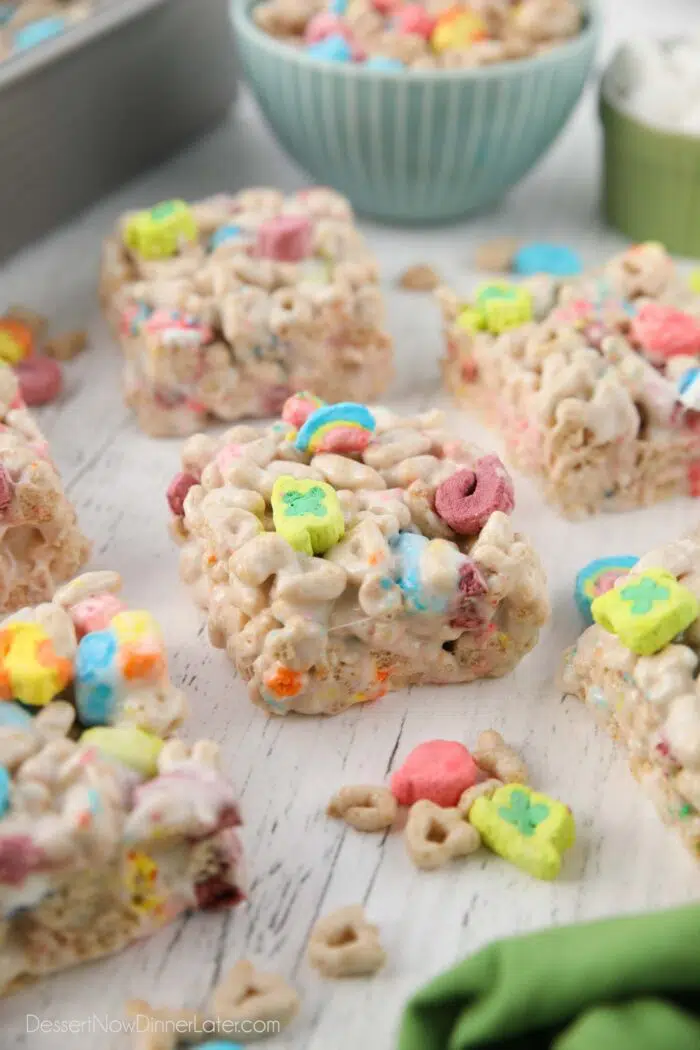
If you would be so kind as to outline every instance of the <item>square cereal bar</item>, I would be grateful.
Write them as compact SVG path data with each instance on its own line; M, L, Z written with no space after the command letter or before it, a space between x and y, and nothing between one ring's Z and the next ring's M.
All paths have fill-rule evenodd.
M78 528L75 512L64 492L58 472L51 459L49 446L20 397L17 379L9 367L0 364L0 615L27 603L36 603L49 598L58 584L72 575L83 565L89 553L89 544Z
M637 246L610 260L599 275L558 282L545 277L531 278L519 286L498 283L478 289L473 303L465 305L447 288L437 292L442 306L447 352L443 364L446 383L466 404L484 411L487 420L502 432L510 461L519 469L538 478L548 501L572 519L607 509L614 511L647 505L675 495L700 495L700 297L682 280L664 249L655 243Z
M281 420L265 428L238 425L219 438L197 434L184 444L182 473L174 478L168 492L175 538L182 544L181 574L208 612L211 643L226 650L247 684L252 701L271 713L334 713L410 684L463 682L507 674L534 645L549 612L543 568L530 543L513 529L508 515L514 504L512 483L500 461L460 442L443 426L440 412L407 419L357 404L325 406L306 393L288 400Z
M677 829L688 846L700 857L700 639L699 600L700 596L700 529L690 535L644 555L616 585L594 600L591 610L596 621L567 652L562 680L566 690L585 701L597 719L627 750L632 772L652 796L663 820Z
M241 823L231 788L218 767L218 746L205 740L190 746L169 736L186 714L186 700L168 679L164 646L157 625L148 612L127 609L118 598L120 579L114 572L99 572L82 575L57 591L51 602L24 609L0 623L0 995L7 994L39 976L116 951L158 929L187 909L231 906L241 899L241 847L234 828Z
M108 317L119 338L125 357L124 392L143 429L151 435L190 435L212 418L226 421L277 415L285 399L296 389L312 389L328 400L376 398L385 388L391 375L392 346L384 325L384 310L376 264L355 224L349 202L329 189L316 188L286 198L274 189L251 189L233 196L219 195L189 206L181 201L164 202L148 211L124 215L103 251L101 296Z

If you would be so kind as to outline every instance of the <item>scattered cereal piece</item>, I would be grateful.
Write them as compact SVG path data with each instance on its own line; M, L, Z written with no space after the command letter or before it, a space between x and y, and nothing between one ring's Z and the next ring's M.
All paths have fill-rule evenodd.
M613 589L593 600L591 610L594 621L613 634L630 650L640 655L649 656L661 650L695 621L700 611L700 603L692 591L680 584L672 574L663 569L648 568L643 572L622 580Z
M328 816L342 819L357 830L367 832L376 832L390 827L396 818L397 808L396 800L389 789L382 787L360 785L342 787L330 800L326 812Z
M43 344L43 350L46 355L58 361L69 361L87 348L88 341L87 331L83 330L74 330L51 338Z
M479 767L493 777L505 783L514 783L526 784L529 779L529 773L526 765L515 750L505 742L500 734L493 730L480 733L474 753L474 758Z
M462 858L478 850L481 844L481 839L477 830L463 819L458 808L442 808L428 800L422 800L415 803L410 809L405 830L405 840L407 852L416 866L423 870L433 870L443 866L452 860Z
M688 283L690 290L696 294L700 295L700 269L694 269L689 276Z
M475 264L478 269L485 272L504 273L511 270L514 257L519 247L520 243L517 239L505 237L485 242L478 247L475 254Z
M535 877L545 880L555 879L560 871L563 852L573 845L575 838L575 824L570 810L564 804L520 784L509 784L496 791L490 799L483 796L477 799L471 807L469 821L480 832L483 842L494 852Z
M491 778L480 782L465 791L461 797L456 807L464 820L468 820L473 805L477 798L484 797L491 798L496 791L503 786L503 782L498 779Z
M60 394L63 388L63 377L61 369L58 363L50 357L35 354L15 364L15 371L19 381L20 395L27 406L36 406L46 404L56 399Z
M591 606L596 597L606 593L614 587L620 578L628 574L637 562L637 558L633 556L618 556L598 559L592 561L578 572L576 577L574 595L576 604L580 614L587 625L593 624L593 617L591 611Z
M432 291L441 283L440 278L436 271L430 266L426 264L418 264L408 268L402 273L399 279L398 283L401 288L411 291Z
M533 276L539 274L549 274L556 277L570 277L579 275L582 270L581 258L569 247L541 242L533 242L524 245L517 250L513 258L513 270L521 276Z
M274 483L271 498L275 530L296 550L309 555L322 554L339 542L345 531L344 517L335 489L326 482L295 478L289 475L281 475Z
M380 943L378 928L367 921L363 907L358 904L341 908L318 921L312 929L308 945L309 963L325 977L336 978L373 975L382 967L386 960L386 954Z
M497 455L487 455L478 460L473 469L465 468L456 472L440 484L435 493L435 511L458 535L473 535L480 531L494 512L511 513L514 507L514 491L511 478Z
M412 750L400 768L391 777L391 791L399 805L410 806L420 800L428 800L437 805L446 807L455 806L466 789L474 785L478 777L477 765L467 748L459 742L442 740L432 740L419 745Z
M208 1005L209 1011L214 1017L224 1021L235 1022L253 1032L255 1022L276 1022L280 1028L286 1028L299 1012L300 998L296 990L278 975L258 970L247 960L240 960L227 973L214 991Z
M134 1050L178 1050L179 1039L178 1024L182 1031L194 1033L206 1030L205 1023L210 1019L195 1010L162 1008L156 1009L145 1000L135 999L125 1003L125 1012L128 1017L137 1019Z

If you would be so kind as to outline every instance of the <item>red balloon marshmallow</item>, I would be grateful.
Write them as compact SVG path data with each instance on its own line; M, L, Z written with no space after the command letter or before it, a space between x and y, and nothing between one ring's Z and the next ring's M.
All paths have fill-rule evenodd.
M463 792L477 783L480 775L479 769L469 750L462 744L456 741L432 740L419 745L411 752L402 765L391 777L391 791L399 805L410 806L420 800L428 800L442 807L456 807Z
M514 491L512 481L499 457L495 455L487 455L478 460L472 469L464 468L447 478L438 488L435 494L435 509L440 518L459 535L477 535L495 510L508 514L514 509Z

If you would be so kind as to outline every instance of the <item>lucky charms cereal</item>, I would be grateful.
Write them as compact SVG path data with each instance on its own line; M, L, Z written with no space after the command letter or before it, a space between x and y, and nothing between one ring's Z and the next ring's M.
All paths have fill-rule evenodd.
M169 737L186 715L186 700L168 679L163 641L151 614L127 609L119 598L120 578L113 572L83 574L56 592L52 601L24 609L0 622L0 995L11 991L33 978L119 949L157 929L188 908L226 907L240 900L241 847L233 829L240 822L231 787L219 768L217 745L203 740L192 747Z
M0 615L25 604L39 602L48 598L58 584L76 572L87 558L89 547L77 525L75 513L66 496L48 445L21 398L18 380L11 368L0 363ZM17 646L25 643L17 637Z
M569 517L580 517L603 510L617 511L645 505L676 495L700 495L700 297L681 276L661 244L640 244L611 259L598 274L558 280L544 275L532 276L512 288L510 304L517 294L528 298L530 319L512 310L490 323L483 311L483 288L466 304L444 287L437 292L443 311L447 352L443 364L446 383L468 406L477 407L503 434L512 463L539 479L547 499ZM503 285L497 284L495 292L503 296Z
M153 435L190 434L212 419L232 421L245 417L275 417L292 392L308 388L330 401L375 398L387 385L391 371L391 341L384 327L384 309L376 264L357 228L348 202L332 190L313 187L286 198L275 189L250 189L231 196L223 194L192 204L176 199L124 216L103 249L101 296L108 317L118 335L125 358L124 385L126 399L144 430Z
M200 434L189 439L183 449L182 470L168 489L173 535L182 548L180 572L208 613L210 639L225 649L247 683L251 700L270 713L334 713L410 684L464 682L508 673L534 644L549 612L544 574L536 553L509 521L514 501L512 483L500 461L460 442L443 427L440 412L404 419L385 409L343 403L335 416L316 397L307 393L294 395L283 408L281 420L267 427L236 426L218 438Z
M584 632L576 645L567 652L563 678L564 687L587 703L596 717L628 751L632 772L651 794L664 821L676 828L693 852L700 855L700 694L698 683L700 572L700 531L644 555L616 585L593 602L592 613L596 623Z
M581 9L574 0L521 0L516 5L509 0L471 0L467 3L448 0L265 0L253 8L253 16L258 26L271 35L301 50L311 58L337 63L354 63L385 72L400 72L407 69L446 69L481 66L524 58L541 53L577 35L582 25Z

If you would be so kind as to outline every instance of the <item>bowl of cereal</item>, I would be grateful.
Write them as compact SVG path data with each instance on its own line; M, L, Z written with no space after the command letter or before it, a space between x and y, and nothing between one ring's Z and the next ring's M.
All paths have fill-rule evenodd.
M344 193L359 212L394 222L444 221L467 215L495 203L537 163L567 122L583 90L595 53L600 20L595 0L499 0L473 0L470 8L441 0L235 0L234 17L243 69L267 120L288 154L316 181Z

